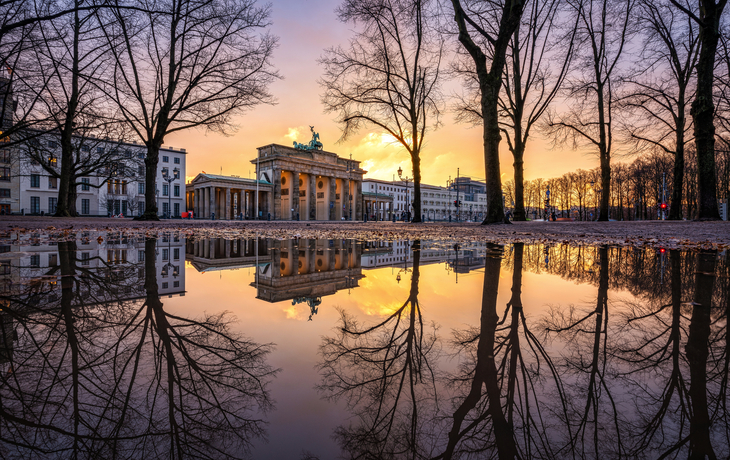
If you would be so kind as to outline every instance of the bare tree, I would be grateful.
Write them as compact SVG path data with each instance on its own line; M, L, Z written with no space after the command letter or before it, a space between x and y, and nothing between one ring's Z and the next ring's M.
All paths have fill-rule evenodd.
M574 145L586 144L598 150L601 173L600 181L602 190L599 221L609 221L609 203L611 179L611 157L614 145L613 136L615 103L617 98L615 87L618 81L617 74L626 44L631 37L632 15L637 0L569 0L568 2L577 18L578 38L580 45L577 58L580 64L567 81L568 98L571 103L571 109L557 116L551 113L547 123L556 139L561 142L571 139Z
M326 69L320 82L325 91L322 99L326 111L338 113L337 121L342 125L342 141L366 125L379 128L391 135L406 149L411 158L414 185L413 222L421 222L421 152L427 130L438 128L442 102L440 91L440 68L444 45L441 35L434 32L436 26L433 11L434 2L429 0L347 0L336 10L342 22L350 22L362 29L346 48L338 47L328 49L320 62Z
M528 140L533 128L540 120L556 96L565 78L572 55L576 28L570 27L566 36L555 37L562 33L559 18L562 2L557 0L534 0L525 12L520 26L514 32L507 53L507 62L505 66L504 91L500 92L499 105L501 128L514 159L514 221L526 221L524 182L524 154ZM456 68L463 75L467 94L457 98L457 119L478 125L483 122L479 96L477 75L467 68Z
M669 0L674 7L685 14L691 19L697 23L700 44L699 55L696 66L697 76L697 87L691 110L694 123L694 132L697 161L699 205L698 220L720 220L716 194L717 188L717 181L715 171L715 114L714 91L715 65L721 29L720 24L727 0L698 0L698 14L686 6L685 2L681 0Z
M114 102L129 127L148 149L145 159L145 212L140 218L144 220L157 220L156 181L159 150L168 134L188 129L200 128L223 133L234 131L233 117L258 104L274 102L266 87L279 76L272 68L270 61L277 40L265 31L269 25L270 7L257 7L254 0L145 0L136 11L128 9L116 1L108 11L111 16L104 31L114 62L113 79L96 82Z
M58 193L56 217L76 216L76 191L82 176L102 176L101 181L88 184L95 187L102 186L122 157L120 148L114 148L112 144L123 139L122 126L102 92L91 81L110 77L106 43L100 30L108 25L96 22L101 16L94 11L78 10L83 4L78 0L67 0L72 13L54 20L45 21L38 26L38 39L33 51L36 71L49 83L39 90L38 116L43 120L40 124L45 135L39 139L31 137L31 146L27 150L33 162L40 163L49 175L58 179ZM104 138L115 139L108 145L99 145ZM54 148L42 148L47 139ZM55 151L60 142L60 159Z
M455 21L458 28L458 39L473 61L478 83L483 131L487 204L487 211L483 224L509 222L505 216L501 193L502 191L499 157L500 131L498 110L499 106L499 95L503 82L507 51L513 35L519 26L525 4L522 0L507 0L495 2L488 2L452 0Z
M626 120L626 129L639 148L659 148L674 156L673 183L669 219L682 220L682 194L685 165L685 145L693 140L688 134L692 124L689 118L690 101L694 97L690 85L694 79L699 50L698 28L692 20L672 7L669 1L659 2L646 0L639 3L640 23L645 35L644 48L639 63L646 63L639 70L639 74L629 80L631 85L622 103L634 115ZM683 5L690 10L695 10L688 0L683 0Z

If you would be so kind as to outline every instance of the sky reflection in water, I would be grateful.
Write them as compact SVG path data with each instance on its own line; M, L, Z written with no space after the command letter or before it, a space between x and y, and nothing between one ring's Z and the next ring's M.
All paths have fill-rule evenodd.
M437 246L426 241L360 242L345 240L185 240L174 235L140 241L110 233L100 241L87 239L50 244L38 235L23 235L0 254L2 297L0 341L0 451L9 458L447 458L728 458L730 435L727 406L729 345L726 328L730 302L728 254L648 250L637 248L475 244L469 247Z

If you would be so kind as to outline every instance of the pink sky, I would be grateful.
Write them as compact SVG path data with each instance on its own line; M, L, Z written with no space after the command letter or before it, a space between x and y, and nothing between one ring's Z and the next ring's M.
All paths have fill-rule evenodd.
M270 90L279 102L274 106L259 106L238 119L238 132L228 136L195 130L168 136L165 145L187 149L187 175L191 178L204 170L209 173L253 177L253 165L249 162L256 156L256 147L274 143L289 145L294 141L307 142L311 139L309 125L314 125L326 150L346 157L352 154L368 172L366 177L391 180L399 166L411 176L410 158L403 149L389 143L379 130L362 131L344 143L336 143L340 136L340 129L334 121L335 114L324 114L320 99L321 89L317 82L322 71L317 61L327 47L345 44L353 35L350 26L339 22L334 12L339 0L277 0L273 5L273 24L271 32L281 38L272 62L284 78L271 86ZM481 129L455 123L453 115L447 112L443 118L443 127L427 134L422 159L423 182L443 186L450 175L455 178L457 166L463 175L480 178L485 177ZM597 157L582 152L563 149L551 150L549 144L535 135L529 144L525 159L525 179L555 177L578 168L588 169L598 166ZM512 177L512 158L505 145L501 157L501 166L505 181Z

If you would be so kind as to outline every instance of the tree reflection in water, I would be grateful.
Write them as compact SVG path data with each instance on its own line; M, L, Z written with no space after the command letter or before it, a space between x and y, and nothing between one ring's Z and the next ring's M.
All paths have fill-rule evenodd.
M144 246L144 265L109 263L98 258L98 268L89 268L89 258L79 264L75 242L59 243L59 266L49 270L44 282L31 282L4 299L3 315L10 317L17 337L8 353L0 384L0 448L12 458L240 458L248 452L253 439L266 435L262 414L272 406L267 387L276 372L265 362L272 347L252 342L231 331L232 318L225 313L198 319L185 318L165 311L158 292L155 239L146 239ZM61 297L55 300L56 280L61 280ZM144 276L142 298L133 298ZM10 345L4 332L5 350Z
M402 305L380 322L372 326L363 327L346 311L340 309L341 321L337 336L325 338L320 348L322 381L319 388L326 397L336 400L342 398L356 415L357 419L354 425L337 428L335 438L350 458L429 458L434 448L433 442L437 440L433 428L437 420L436 376L430 361L437 359L436 334L435 325L425 326L418 298L418 287L420 275L420 240L412 243L413 261L409 296Z
M518 243L513 246L513 273L510 299L502 315L498 312L497 298L504 247L488 244L482 300L480 328L456 332L455 343L457 354L471 357L462 362L461 373L450 378L456 389L455 408L448 433L448 442L440 458L495 458L504 459L531 458L559 458L561 443L548 417L566 412L565 400L561 381L554 365L544 346L530 328L523 311L522 296L523 244ZM545 400L550 392L561 404L548 408Z
M323 389L328 397L345 397L358 422L335 433L349 458L492 458L507 459L622 458L729 458L730 429L728 423L728 356L727 319L730 308L729 265L727 255L719 265L716 253L670 252L653 253L633 248L551 248L548 259L533 257L544 252L515 243L509 252L499 245L488 245L479 326L454 333L454 339L445 350L460 361L456 375L440 371L440 337L429 333L427 343L412 340L423 336L421 313L414 295L419 274L416 258L410 296L401 309L372 327L362 327L344 311L339 335L325 339L322 349ZM522 303L522 270L544 270L596 286L595 300L586 305L551 305L526 317ZM512 268L511 297L503 311L497 303L502 264ZM423 380L422 369L428 369L428 381ZM628 289L634 296L622 295Z

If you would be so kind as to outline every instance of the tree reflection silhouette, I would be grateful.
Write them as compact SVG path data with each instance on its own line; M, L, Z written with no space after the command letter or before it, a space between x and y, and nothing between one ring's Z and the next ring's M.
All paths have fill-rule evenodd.
M462 364L462 372L452 379L457 390L456 405L451 421L447 444L442 454L437 457L445 459L470 457L507 459L528 458L559 458L561 447L560 436L548 418L562 412L555 407L544 413L548 393L563 404L563 414L566 409L562 384L554 364L540 340L531 332L524 314L522 298L523 244L518 243L513 246L513 270L511 296L501 320L497 308L497 302L503 247L491 244L487 248L480 324L479 328L456 333L457 354L472 356ZM458 396L459 388L467 392L464 396Z
M140 267L133 264L114 265L99 259L99 268L88 268L77 263L75 243L59 243L59 267L48 274L60 273L61 293L59 304L39 304L39 295L47 299L54 287L31 283L5 299L7 307L3 311L12 316L18 337L0 384L0 448L13 458L238 458L248 454L253 438L265 436L265 424L261 416L271 405L267 385L276 372L265 362L271 347L246 340L231 329L231 317L224 313L197 320L174 315L164 309L158 293L155 239L146 239L144 250L144 298L132 299L128 288L120 289L120 284L143 281L119 275L137 273Z
M418 298L418 287L420 275L420 239L412 243L413 261L409 295L401 307L373 326L363 327L346 311L340 309L341 321L337 336L324 338L320 348L321 360L319 367L322 378L319 388L326 397L336 400L342 398L358 418L354 425L338 427L334 436L342 448L352 458L429 458L436 438L433 430L438 406L436 391L435 372L430 363L437 356L435 325L426 330Z

